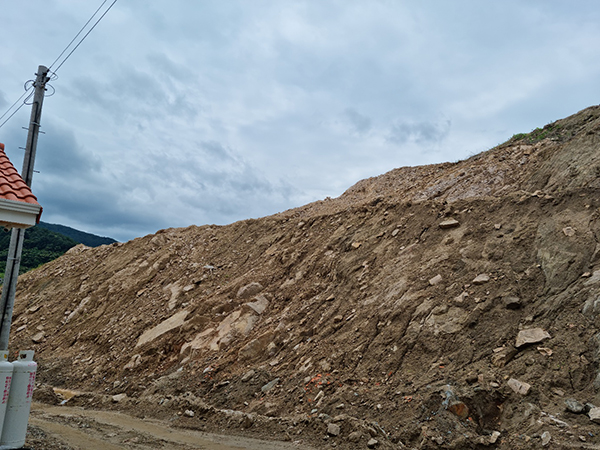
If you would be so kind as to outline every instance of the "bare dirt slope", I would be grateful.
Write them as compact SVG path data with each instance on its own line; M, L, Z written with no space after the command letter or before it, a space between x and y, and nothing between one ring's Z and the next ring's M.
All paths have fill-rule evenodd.
M82 391L67 404L126 411L138 416L167 420L174 426L275 438L327 448L538 448L593 447L600 444L600 427L585 412L600 404L598 371L600 352L600 245L600 107L592 107L461 162L399 169L358 183L338 198L325 200L262 219L241 221L227 226L207 226L165 230L125 243L95 248L75 247L61 258L20 277L11 348L35 348L40 365L39 380L45 385ZM37 395L50 402L55 400L51 389L41 386Z

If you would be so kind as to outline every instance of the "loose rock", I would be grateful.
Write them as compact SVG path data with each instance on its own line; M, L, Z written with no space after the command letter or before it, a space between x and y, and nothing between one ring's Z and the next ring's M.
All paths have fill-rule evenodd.
M600 407L594 407L589 410L588 415L591 421L595 422L600 424Z
M593 404L588 402L588 403L585 404L584 408L584 412L587 413L592 409L597 407Z
M457 220L453 218L449 218L439 223L439 228L444 229L448 229L455 228L460 226L460 224Z
M327 434L331 436L337 436L339 435L341 430L339 424L329 423L327 429Z
M566 410L570 412L575 414L579 414L583 412L584 410L584 405L576 400L572 398L570 398L565 400L565 404Z
M438 274L429 280L429 284L432 286L434 286L438 284L443 280L442 276Z
M479 274L473 279L472 283L475 285L481 285L486 283L489 282L490 278L489 275L485 274Z
M540 328L533 328L520 331L517 336L515 346L518 348L524 345L542 342L543 340L551 338L548 332Z
M268 392L270 390L277 385L280 380L281 379L277 378L275 379L263 386L262 385L261 391L264 393Z
M545 431L541 436L542 446L546 446L550 443L551 439L551 436L549 432Z
M236 296L240 299L245 299L250 298L256 295L262 291L263 287L259 282L253 282L244 286L239 289Z
M528 395L529 391L530 391L531 387L528 383L519 381L519 380L512 378L510 378L507 383L507 384L514 392L524 396Z
M376 439L372 438L367 443L367 447L370 448L376 448L379 443Z
M122 401L127 398L127 395L124 393L120 393L122 394L113 395L111 399L112 399L112 402L117 403L121 402Z
M251 369L242 376L241 380L242 382L246 382L250 380L255 374L255 371Z
M357 443L361 440L362 436L362 433L358 431L354 431L348 435L348 441L353 443Z
M455 297L454 298L454 303L461 305L469 295L468 292L464 291L462 293Z
M269 301L267 299L264 295L259 295L255 297L253 302L245 303L244 307L257 314L261 315L269 305Z
M537 349L542 355L546 356L550 356L553 354L553 350L549 348L545 347L537 347Z
M134 354L131 359L124 367L124 369L129 370L131 370L141 365L142 359L140 354Z
M499 431L493 431L489 439L490 444L495 444L498 438L501 434Z
M503 299L505 307L510 310L516 310L521 308L522 306L522 302L520 298L516 297L506 297Z

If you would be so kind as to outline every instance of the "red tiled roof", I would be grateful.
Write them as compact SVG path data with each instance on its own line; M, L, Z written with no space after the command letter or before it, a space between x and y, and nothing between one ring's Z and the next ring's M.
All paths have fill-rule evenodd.
M38 205L37 199L8 158L5 152L5 148L4 144L0 143L0 199L3 199L17 201Z

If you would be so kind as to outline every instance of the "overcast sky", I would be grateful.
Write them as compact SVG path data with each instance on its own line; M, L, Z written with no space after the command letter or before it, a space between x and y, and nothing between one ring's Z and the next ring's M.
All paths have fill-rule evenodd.
M242 219L265 216L329 196L336 197L359 180L399 167L460 160L490 148L521 132L526 132L600 102L600 6L596 0L572 2L549 0L510 1L452 0L408 1L396 0L119 0L82 44L57 72L58 78L51 82L56 94L44 100L42 123L33 189L44 209L42 220L61 224L124 241L169 227L229 223ZM24 92L23 83L33 78L39 64L50 65L100 5L102 0L0 0L0 115ZM0 139L16 167L20 170L30 107L25 105L0 131Z

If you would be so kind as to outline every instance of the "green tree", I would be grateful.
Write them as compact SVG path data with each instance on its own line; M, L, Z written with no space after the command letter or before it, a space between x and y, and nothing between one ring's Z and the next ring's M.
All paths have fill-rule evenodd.
M41 227L36 226L26 229L20 266L20 274L53 260L61 256L68 250L78 243L70 238L59 233L53 232ZM6 266L6 262L10 240L11 232L0 231L0 272L3 279Z

